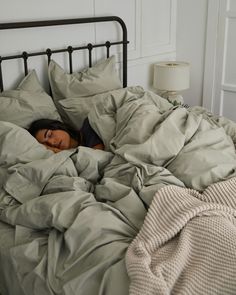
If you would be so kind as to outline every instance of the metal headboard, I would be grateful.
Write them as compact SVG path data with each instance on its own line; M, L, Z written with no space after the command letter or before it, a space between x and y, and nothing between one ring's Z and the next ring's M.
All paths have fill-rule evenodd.
M123 87L127 87L127 44L129 43L127 39L127 30L126 26L124 22L120 17L114 16L107 16L103 17L94 17L84 18L64 19L40 21L16 22L4 23L0 23L0 30L16 29L37 27L58 26L77 24L93 23L104 22L118 22L122 29L123 36L121 41L113 42L108 41L104 43L100 44L92 44L90 43L85 46L75 47L69 46L65 48L54 50L49 49L49 48L44 51L36 52L31 52L23 51L21 54L4 56L0 56L0 91L4 91L2 68L2 62L13 59L23 59L24 71L26 76L28 73L28 59L35 56L46 55L48 59L48 64L50 61L51 55L55 53L68 52L69 58L69 70L71 74L73 71L73 63L72 52L79 50L88 50L89 58L89 66L92 67L92 52L93 48L100 47L106 47L107 57L109 57L110 49L111 45L117 45L122 44L122 57L123 79Z

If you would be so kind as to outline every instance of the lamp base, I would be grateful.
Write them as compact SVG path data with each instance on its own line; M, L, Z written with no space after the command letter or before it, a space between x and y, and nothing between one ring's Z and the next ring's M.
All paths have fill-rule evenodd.
M174 92L166 91L164 92L163 92L159 95L162 96L164 98L165 98L171 103L174 105L183 105L184 101L183 97L182 96L182 95L176 93L178 92Z

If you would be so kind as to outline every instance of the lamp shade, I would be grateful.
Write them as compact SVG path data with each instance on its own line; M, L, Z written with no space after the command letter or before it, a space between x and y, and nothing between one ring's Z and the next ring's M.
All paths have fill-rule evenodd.
M161 62L154 64L154 72L153 85L156 89L168 91L178 91L182 90L187 89L189 88L189 84L190 76L189 71L190 67L189 63L185 62L169 61L165 62Z

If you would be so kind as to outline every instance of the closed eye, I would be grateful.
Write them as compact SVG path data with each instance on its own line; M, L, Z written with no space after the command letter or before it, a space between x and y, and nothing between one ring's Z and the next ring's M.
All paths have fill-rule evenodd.
M49 129L47 129L44 134L44 137L46 140L52 136L52 131Z

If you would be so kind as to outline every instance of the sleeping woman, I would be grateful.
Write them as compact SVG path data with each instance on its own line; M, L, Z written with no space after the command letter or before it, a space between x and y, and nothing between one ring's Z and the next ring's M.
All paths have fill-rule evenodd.
M42 144L47 148L51 150L56 153L68 149L75 148L81 145L84 146L96 149L104 149L104 145L102 141L96 133L92 128L89 123L88 119L87 117L84 121L82 128L78 131L73 129L69 126L61 122L56 120L46 119L42 119L34 121L31 125L28 130L38 141L38 142Z

